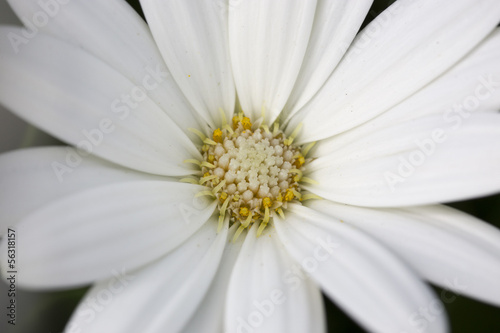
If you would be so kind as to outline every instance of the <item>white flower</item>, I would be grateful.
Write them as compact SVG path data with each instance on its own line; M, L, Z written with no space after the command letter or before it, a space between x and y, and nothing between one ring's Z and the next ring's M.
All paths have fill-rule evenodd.
M321 290L370 332L445 332L448 328L441 302L421 278L457 292L500 306L500 231L476 219L436 203L495 193L500 189L500 81L500 32L494 28L500 21L500 5L497 0L399 0L355 37L372 1L233 0L229 1L141 1L149 28L124 1L10 0L12 6L27 28L0 27L0 101L15 113L78 149L51 147L16 151L0 156L0 219L2 233L12 225L17 234L15 267L19 285L32 288L69 288L96 282L69 322L66 332L325 332ZM7 255L1 254L3 273L8 276ZM4 254L9 246L5 236L2 242ZM324 200L304 200L319 196Z

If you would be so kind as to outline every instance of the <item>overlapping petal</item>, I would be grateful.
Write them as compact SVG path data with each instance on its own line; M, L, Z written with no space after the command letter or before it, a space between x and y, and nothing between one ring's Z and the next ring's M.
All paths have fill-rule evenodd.
M215 208L215 203L208 201L195 199L194 195L204 187L188 184L157 180L155 181L132 181L98 187L81 192L56 201L43 207L26 217L15 227L18 238L24 240L17 245L19 277L18 282L20 286L35 288L58 288L79 286L110 277L112 269L123 269L130 271L156 259L180 245L208 220ZM2 250L6 253L7 239L1 242ZM8 269L4 264L7 257L2 257L3 274Z
M318 142L315 156L321 156L329 154L345 145L388 127L400 123L414 121L419 118L431 115L441 116L443 123L449 124L455 127L459 126L469 118L472 113L483 112L497 112L500 108L500 51L500 29L497 29L474 50L451 69L410 97L381 115L361 125L346 132Z
M239 254L247 232L243 232L237 240L232 241L239 224L233 224L228 233L228 238L229 242L226 243L221 261L216 274L203 300L199 305L197 310L182 331L185 333L199 332L210 333L219 333L224 331L224 313L226 306L226 298L232 271Z
M19 52L30 52L25 49L25 44L36 38L39 32L48 33L84 49L93 54L121 73L136 85L147 89L148 96L183 130L189 134L187 128L196 127L203 128L203 123L198 124L191 107L168 70L148 27L144 21L126 1L120 0L113 0L101 1L97 0L77 1L48 1L28 0L24 1L8 0L11 6L26 25L26 29L21 33L14 31L23 41L14 44ZM152 81L151 72L158 80Z
M303 61L313 24L316 7L316 0L305 1L297 0L276 0L272 1L262 0L253 1L239 1L234 4L229 3L229 38L232 66L239 99L243 111L253 119L259 119L264 108L266 121L272 123L278 116L282 110L291 92Z
M500 306L500 300L500 238L500 231L492 226L466 214L444 206L429 206L393 209L371 209L339 204L326 200L312 201L308 206L313 209L365 231L386 245L425 278L451 292L441 294L444 302L455 299L457 295L464 294Z
M294 276L292 272L296 270L298 266L288 254L279 239L274 229L270 229L257 239L256 235L257 227L253 226L249 231L238 258L228 287L227 302L225 312L225 327L228 332L242 332L246 331L257 332L324 332L325 328L322 299L319 290L307 276Z
M222 120L219 108L224 111L226 118L231 119L235 104L235 90L229 57L228 34L227 25L228 17L224 7L224 2L208 1L202 0L182 1L141 0L141 4L151 30L159 48L171 72L182 91L199 115L214 129L221 126Z
M131 333L142 332L146 333L179 332L189 319L203 298L217 270L227 239L227 222L221 233L216 234L217 222L214 217L178 249L145 268L135 271L127 271L121 276L112 278L98 283L90 290L74 313L64 332L71 333L76 331L90 333Z
M319 157L308 165L309 177L317 180L318 184L305 184L305 188L329 200L355 205L385 207L416 205L453 201L497 192L500 188L500 115L495 113L474 113L458 127L445 121L439 116L432 115L415 120L392 125L348 143L327 155Z
M313 26L306 53L301 69L292 92L281 117L281 121L285 122L302 107L317 93L338 64L340 60L347 50L359 29L373 1L371 0L353 1L345 0L339 1L319 0L317 6Z
M292 131L299 123L303 123L303 129L298 139L300 143L319 140L341 133L365 122L386 111L417 91L446 71L485 38L500 23L500 7L496 0L477 1L461 0L451 2L446 0L399 0L368 25L357 37L339 65L318 94L299 112L290 121L288 130Z
M342 222L303 206L292 205L286 217L286 221L274 220L279 237L290 254L311 276L321 287L328 296L369 331L378 332L420 332L424 329L428 332L447 332L447 323L442 306L439 300L425 284L393 254L384 247L363 233ZM435 310L431 318L421 320L420 310L431 308Z
M2 73L0 80L0 102L18 115L64 141L68 142L86 152L90 152L113 162L141 171L164 175L184 175L191 174L192 170L182 162L186 159L195 157L201 158L199 151L182 130L152 101L144 90L133 83L128 78L94 56L75 46L41 33L26 45L24 51L17 54L10 46L9 35L13 31L22 32L19 28L4 28L0 29L0 69ZM151 81L155 80L151 74Z
M7 226L12 226L36 210L56 200L82 191L100 186L139 180L171 180L167 178L133 171L92 156L80 157L74 149L69 147L41 147L14 151L0 155L0 182L2 190L0 192L0 223L2 227L0 233L4 233Z

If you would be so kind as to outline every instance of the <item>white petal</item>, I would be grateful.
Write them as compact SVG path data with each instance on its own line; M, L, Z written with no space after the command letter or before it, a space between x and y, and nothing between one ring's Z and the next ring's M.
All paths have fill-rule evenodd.
M449 301L459 294L464 294L500 306L500 230L471 216L445 206L429 206L395 209L370 209L333 203L327 200L310 201L309 207L359 228L368 233L386 245L408 263L423 277L436 284L440 285L454 293L442 293L442 301Z
M7 227L15 224L36 210L53 201L84 190L104 185L136 180L149 180L160 179L169 180L166 178L133 171L91 156L79 158L74 149L67 147L45 147L19 150L0 155L0 182L2 189L0 193L0 225ZM1 228L0 233L4 233L6 228Z
M220 234L216 234L216 218L213 218L185 243L173 252L148 266L140 270L129 273L125 284L122 279L116 278L101 282L96 285L90 290L74 313L64 332L71 333L75 332L98 333L135 333L139 332L148 333L178 332L196 309L206 292L215 274L227 240L227 224Z
M252 227L248 233L234 268L229 285L225 315L225 327L227 332L325 332L325 322L321 294L318 289L309 278L304 276L299 277L292 275L298 265L292 260L278 238L273 228L269 228L261 237L257 238L256 233L257 227Z
M236 231L239 226L238 224L234 224L229 230L228 237L230 241L226 244L222 258L216 274L203 300L200 304L196 312L189 321L187 325L183 328L182 332L187 333L199 332L208 333L218 333L223 332L223 321L225 304L228 287L232 271L241 249L246 233L244 231L234 243L232 240Z
M300 69L307 47L313 23L316 6L316 0L303 1L299 0L254 0L250 1L240 1L233 6L229 6L229 36L232 66L239 99L243 111L254 119L261 118L261 110L265 108L265 118L267 123L272 123L281 112L290 94Z
M334 72L317 95L298 113L292 119L289 125L290 131L302 122L303 128L297 143L324 139L352 128L384 112L411 95L442 74L467 53L493 30L500 20L500 3L496 0L475 1L459 0L451 2L447 0L400 0L391 6L360 33Z
M500 107L500 56L500 29L496 29L492 34L471 53L439 78L426 86L415 94L385 113L351 130L318 142L315 156L322 156L330 153L349 143L396 124L414 120L418 118L434 114L442 116L444 122L457 126L470 117L470 113L498 111Z
M0 101L17 114L57 137L113 162L141 171L164 175L185 175L193 172L182 161L193 157L202 158L195 146L170 118L136 85L97 58L77 47L40 33L26 45L24 51L17 54L11 49L8 34L15 28L0 28ZM126 103L121 100L127 93L129 98L137 96Z
M142 0L141 4L150 27L160 50L174 78L194 108L203 119L213 126L220 127L222 123L219 108L225 110L226 118L231 118L234 109L235 101L235 90L229 57L227 22L227 14L223 9L222 2L201 0L193 1L176 1Z
M306 54L298 77L285 109L286 118L281 120L286 121L309 101L311 97L315 95L333 71L348 48L359 29L373 1L371 0L354 1L344 0L339 1L319 0L316 10L316 14Z
M416 275L397 259L398 258L369 237L344 223L303 206L291 205L285 221L275 220L277 232L292 257L317 281L328 296L370 332L422 332L425 327L425 332L447 332L447 324L442 305L429 288L418 279ZM431 316L426 318L421 313L422 309L431 312Z
M27 287L50 288L66 287L87 284L95 280L109 278L111 269L124 268L129 271L154 260L175 248L183 242L208 220L215 208L215 203L193 198L203 187L185 183L162 181L132 181L126 183L114 184L100 187L75 194L48 205L28 216L15 227L19 238L24 241L17 243L19 276L18 283ZM2 244L4 251L8 241L4 240ZM1 260L7 260L5 255Z
M20 18L25 22L26 30L19 36L26 37L27 42L37 37L39 31L51 34L88 51L102 60L129 79L136 85L146 89L150 98L171 117L171 118L183 131L198 125L192 109L170 74L145 22L126 1L118 0L96 1L72 1L68 2L28 0L23 1L7 0ZM37 18L44 16L44 12L50 15L46 24L35 24L36 32L33 32L33 25ZM18 52L26 52L24 42L17 46Z
M311 162L307 168L311 172L308 176L318 181L318 185L305 185L304 187L329 200L350 204L364 206L394 207L444 202L457 200L494 193L500 190L500 115L493 113L477 113L472 115L457 128L444 121L440 116L430 116L400 124L390 126L345 145L340 149Z

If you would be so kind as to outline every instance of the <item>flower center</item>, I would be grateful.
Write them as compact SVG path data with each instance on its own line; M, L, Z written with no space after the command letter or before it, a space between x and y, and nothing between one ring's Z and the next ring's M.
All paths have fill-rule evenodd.
M226 125L215 130L211 139L205 139L202 149L203 159L201 166L203 176L199 182L211 189L211 194L217 198L219 211L219 226L222 226L225 217L229 215L230 223L240 223L236 237L246 228L254 223L260 223L257 235L259 236L275 213L284 216L283 211L289 201L300 201L302 197L299 183L302 179L303 167L306 162L304 155L299 147L293 144L293 134L288 139L276 123L271 131L265 124L255 129L249 118L240 113L233 118L232 126Z

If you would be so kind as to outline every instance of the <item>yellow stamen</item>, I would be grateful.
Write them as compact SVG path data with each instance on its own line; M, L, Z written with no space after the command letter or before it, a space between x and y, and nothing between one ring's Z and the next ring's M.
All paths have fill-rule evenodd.
M307 183L315 185L317 185L320 183L315 180L307 177L302 177L301 180L301 182Z
M201 191L195 194L195 198L203 196L210 196L214 197L216 196L212 193L213 192L208 190L206 191Z
M229 124L227 124L223 126L223 129L227 130L230 134L231 135L235 134L234 133L233 129L231 128Z
M233 243L236 242L236 241L245 228L243 225L240 225L235 234L232 240Z
M312 142L308 144L302 149L302 152L303 156L307 156L309 152L313 147L316 143L317 142Z
M302 171L298 169L293 168L295 169L291 169L290 168L289 173L295 173L299 175L300 176L302 176Z
M293 200L294 196L294 194L292 190L293 189L287 189L286 192L285 197L285 201L289 201Z
M283 211L281 207L277 209L276 210L276 211L282 219L285 219L285 216Z
M195 179L191 178L183 178L179 180L181 181L179 182L188 183L189 183L197 185L200 183Z
M242 118L241 123L244 129L249 130L251 129L252 125L252 124L249 118L247 117L243 117L243 120Z
M264 103L261 108L261 119L262 119L261 123L264 123L265 122L266 108Z
M208 145L216 146L217 144L218 143L208 138L204 139L206 140L203 140L204 143ZM214 134L215 136L215 131Z
M224 220L227 207L229 202L229 198L227 198L224 202L220 210L219 221L218 228L218 232L217 230L218 234L222 228Z
M299 124L294 130L290 136L285 140L284 139L284 144L287 145L291 145L298 134L302 127L302 123L299 123Z
M230 198L226 198L226 199L223 204L220 210L225 216L225 214L226 210L230 200L228 199Z
M228 195L226 192L221 192L220 197L219 195L219 199L222 203L223 202L227 199Z
M268 134L270 134L270 131L268 126L266 125L261 125L260 127L264 129L264 131Z
M250 212L244 223L242 224L244 228L247 228L250 224L252 220L253 214L254 213L250 211Z
M187 163L194 164L200 166L201 164L201 162L195 159L187 159L182 162Z
M244 217L245 217L249 216L250 212L248 208L246 207L241 207L239 210L239 214Z
M211 164L213 163L208 163L207 161L203 161L202 163L201 161L201 166L207 168L211 169L215 169L215 165Z
M233 128L236 129L237 129L238 124L239 120L238 116L234 116L232 120L233 124Z
M216 168L216 166L206 161L204 161L201 163L201 167L206 167L210 169L212 169Z
M269 207L265 207L265 212L263 222L267 224L268 223L270 218L270 214Z
M279 125L276 121L273 125L273 136L276 136L278 134L279 130Z
M217 178L217 176L215 175L208 175L210 176L206 176L200 179L199 184L199 185L203 185L206 182L213 179Z
M233 128L236 129L238 128L238 123L241 123L243 119L243 112L239 112L236 116L233 117Z
M215 156L211 154L209 155L208 156L208 162L212 163L215 159Z
M215 194L219 192L225 184L226 182L226 180L222 180L217 186L213 188L212 192ZM226 201L228 201L227 199Z
M202 141L206 139L206 136L200 131L194 128L188 128L188 132L189 131L197 135Z
M269 197L265 197L262 202L263 206L263 207L268 208L272 206L272 201Z
M257 237L260 237L262 233L267 226L267 222L262 222L259 227L257 231Z
M312 193L307 193L302 196L301 201L312 200L316 200L314 199L321 200L323 199L319 196Z
M297 168L299 168L305 163L305 159L302 155L298 156L294 163Z
M222 143L222 134L223 134L221 129L219 128L217 128L213 133L213 140L218 143Z
M295 189L291 189L292 193L293 191L294 196L300 200L302 196L300 192L296 191Z

